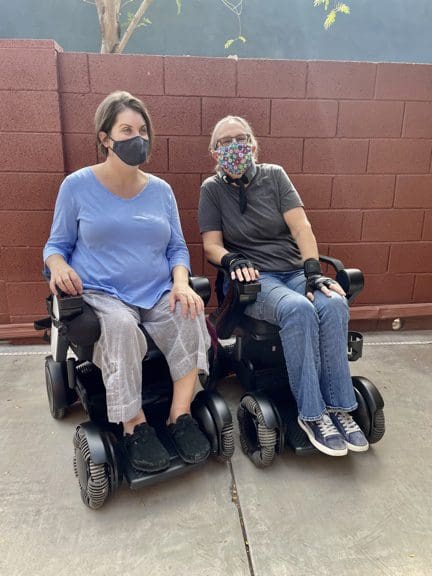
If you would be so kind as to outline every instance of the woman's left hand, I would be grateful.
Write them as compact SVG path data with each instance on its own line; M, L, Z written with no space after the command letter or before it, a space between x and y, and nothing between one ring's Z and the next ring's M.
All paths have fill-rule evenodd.
M331 296L331 292L333 291L344 297L347 296L345 292L338 282L332 279L327 280L331 280L331 284L329 281L328 285L323 285L318 289L323 293L330 298ZM313 301L314 299L313 291L307 289L306 295L309 300ZM326 279L328 278L323 276L318 279ZM319 288L314 288L317 289Z
M170 310L175 311L176 302L179 301L181 305L182 313L186 319L189 313L190 317L193 321L196 316L204 310L204 304L202 298L187 284L178 284L174 283L169 298Z
M321 290L323 293L330 297L331 297L331 291L335 291L337 293L342 296L346 296L346 294L342 287L341 287L339 283L334 280L333 281L328 287L328 289L325 285Z
M346 292L345 291L339 283L335 280L333 284L330 285L330 290L333 290L342 296L346 296Z

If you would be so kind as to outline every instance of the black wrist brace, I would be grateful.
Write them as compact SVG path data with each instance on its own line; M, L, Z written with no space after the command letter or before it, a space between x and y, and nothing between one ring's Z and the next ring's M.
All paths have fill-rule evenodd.
M318 259L312 258L310 258L304 261L304 273L306 277L310 276L311 275L322 275L322 272L320 263Z
M222 257L221 262L222 267L230 274L234 271L234 273L237 269L248 268L255 268L255 267L250 260L240 253L227 253Z

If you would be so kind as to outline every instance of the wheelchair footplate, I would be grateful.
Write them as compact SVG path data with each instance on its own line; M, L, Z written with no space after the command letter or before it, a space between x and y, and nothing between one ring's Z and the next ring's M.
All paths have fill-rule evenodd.
M121 456L123 475L132 490L139 489L146 485L148 485L172 478L179 475L184 474L186 468L189 470L199 467L206 463L207 459L195 464L187 463L182 460L177 451L166 426L162 425L158 427L155 427L157 436L168 452L170 456L170 464L168 468L162 471L148 473L135 469L130 463L124 452L121 441L119 444L119 449Z
M282 423L281 428L284 435L284 439L283 443L285 447L290 447L296 455L303 456L317 453L317 449L311 444L305 433L300 427L297 420L298 413L294 397L288 387L280 390L271 391L267 393L277 414L278 420Z

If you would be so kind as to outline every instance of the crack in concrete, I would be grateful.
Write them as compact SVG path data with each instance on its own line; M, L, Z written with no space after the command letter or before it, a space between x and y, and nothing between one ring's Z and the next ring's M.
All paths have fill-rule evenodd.
M245 551L247 556L250 576L255 576L255 573L252 560L249 541L246 527L242 510L239 496L233 467L231 462L228 463L231 475L231 486L230 490L231 494L231 500L235 505L237 509L238 515L243 537L243 541L245 546Z

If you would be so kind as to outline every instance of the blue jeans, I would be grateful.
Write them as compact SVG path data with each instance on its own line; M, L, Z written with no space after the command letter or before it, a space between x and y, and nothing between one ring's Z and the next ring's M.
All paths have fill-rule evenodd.
M284 273L273 273L265 272L260 274L261 290L255 303L246 307L245 313L254 318L264 320L280 327L280 336L284 353L291 389L297 403L299 415L303 420L318 420L327 408L350 412L356 409L357 404L349 370L347 354L347 338L349 313L346 299L335 293L329 298L319 291L314 292L315 299L313 303L304 296L305 280L303 269Z

